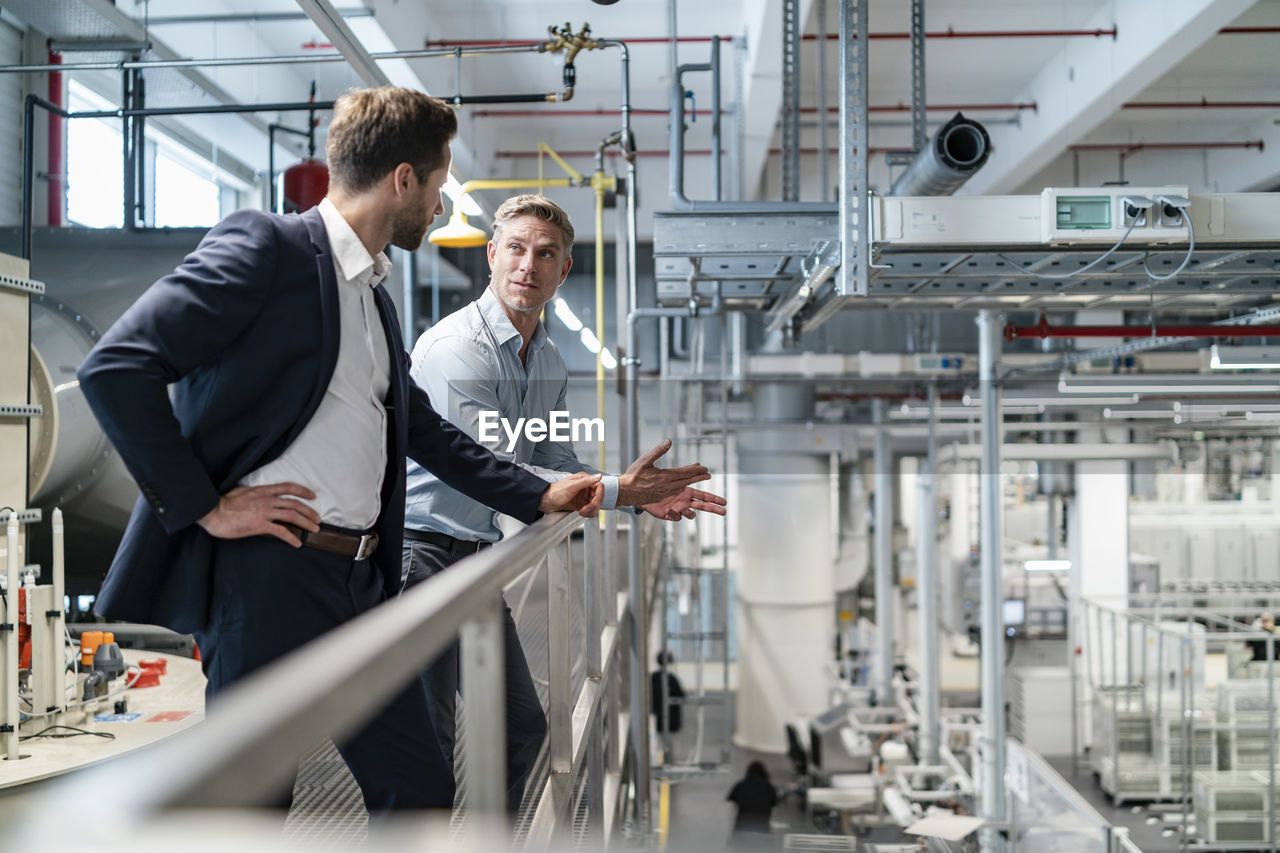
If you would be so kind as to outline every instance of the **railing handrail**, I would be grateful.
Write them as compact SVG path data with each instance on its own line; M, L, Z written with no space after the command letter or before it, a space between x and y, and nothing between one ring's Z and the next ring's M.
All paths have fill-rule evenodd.
M296 760L325 738L339 739L355 730L455 639L463 625L490 605L508 583L535 565L584 521L579 515L562 513L541 519L517 535L475 555L309 643L250 676L221 695L204 723L146 750L58 783L32 798L27 824L13 827L10 839L37 844L66 828L46 817L72 801L85 807L76 819L87 845L95 831L108 832L170 808L251 806L264 802L286 785L296 772ZM99 796L104 784L113 792L110 798ZM104 814L89 814L100 807Z

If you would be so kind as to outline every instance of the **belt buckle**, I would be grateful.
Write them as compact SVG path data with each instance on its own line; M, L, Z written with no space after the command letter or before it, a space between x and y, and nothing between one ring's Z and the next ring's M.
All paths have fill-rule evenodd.
M377 533L369 533L361 536L358 548L354 556L354 560L358 561L368 559L375 550L378 544L379 538Z

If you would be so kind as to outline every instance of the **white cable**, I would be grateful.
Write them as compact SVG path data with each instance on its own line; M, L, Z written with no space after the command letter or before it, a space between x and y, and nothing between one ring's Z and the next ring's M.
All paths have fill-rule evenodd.
M1074 278L1088 271L1108 258L1123 245L1139 220L1135 218L1118 242L1098 258L1085 266L1069 273L1057 275L1044 274L1021 265L1003 255L997 256L1017 269L1038 279L1051 280L1064 280Z
M1183 215L1186 219L1189 232L1189 246L1186 255L1178 268L1168 275L1159 275L1152 273L1148 266L1147 259L1149 254L1144 254L1143 263L1143 269L1149 279L1156 281L1167 281L1179 275L1187 265L1192 257L1195 247L1195 239L1194 228L1188 212L1184 210Z

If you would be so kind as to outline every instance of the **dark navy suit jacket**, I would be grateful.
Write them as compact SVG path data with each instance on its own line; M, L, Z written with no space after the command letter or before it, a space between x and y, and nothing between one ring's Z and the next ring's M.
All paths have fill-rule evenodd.
M96 612L110 618L164 625L180 632L197 632L208 624L213 539L197 523L244 475L281 455L309 421L325 393L336 364L340 334L337 283L329 242L318 211L283 216L248 210L236 212L214 227L176 270L153 285L102 338L77 371L83 394L142 491L96 602ZM394 308L381 285L375 293L391 355L387 467L376 529L381 541L374 558L390 596L400 588L406 454L461 492L527 522L534 520L546 481L496 457L440 416L412 380Z

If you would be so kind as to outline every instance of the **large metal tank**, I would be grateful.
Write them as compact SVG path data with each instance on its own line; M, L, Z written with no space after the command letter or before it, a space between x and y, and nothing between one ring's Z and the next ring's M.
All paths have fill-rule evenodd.
M783 726L797 715L813 715L828 705L823 669L833 656L835 628L835 590L834 569L836 537L833 525L832 497L835 491L830 455L815 451L803 438L803 422L812 414L813 388L805 382L756 383L754 390L757 422L777 422L779 426L741 432L738 437L738 501L741 565L738 587L739 681L734 740L742 747L778 753L787 749Z

